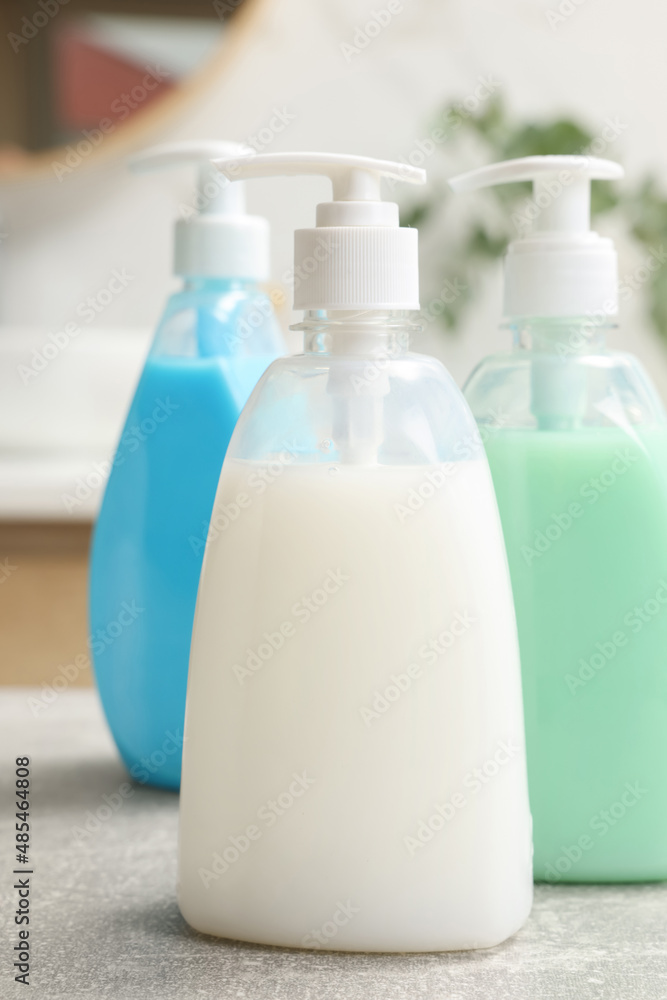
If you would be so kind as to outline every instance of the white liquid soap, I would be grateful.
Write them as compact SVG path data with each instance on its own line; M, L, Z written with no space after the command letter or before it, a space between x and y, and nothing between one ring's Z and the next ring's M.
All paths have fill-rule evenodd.
M305 355L272 364L238 422L223 466L200 580L188 685L180 825L180 907L189 924L204 933L273 945L355 951L426 951L492 947L519 929L530 911L532 894L531 842L516 629L504 546L490 474L472 417L442 365L405 351L406 309L415 306L416 292L406 291L386 309L387 290L367 288L367 310L327 310L334 292L321 289L317 313L308 301ZM275 156L255 157L242 170L275 166ZM346 169L364 161L339 157Z

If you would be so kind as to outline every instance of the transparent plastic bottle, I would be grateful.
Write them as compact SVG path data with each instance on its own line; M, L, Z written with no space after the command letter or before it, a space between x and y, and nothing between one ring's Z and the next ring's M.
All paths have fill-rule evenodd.
M536 219L533 230L510 244L506 260L504 313L514 338L513 350L487 358L472 372L464 391L483 436L497 495L511 573L521 650L530 797L534 823L535 877L552 882L622 882L667 879L667 580L667 427L664 409L650 380L635 357L609 350L605 339L615 323L618 301L617 259L612 241L589 230L590 180L622 177L619 165L589 157L546 156L494 164L451 181L458 190L533 178L534 194L526 209Z
M403 241L415 266L404 308L306 309L304 354L275 361L258 384L236 427L223 467L214 509L224 510L228 525L207 543L197 605L188 686L179 852L180 907L189 923L206 933L277 945L345 950L420 951L490 947L519 929L529 913L532 895L531 851L517 638L505 553L491 478L472 416L453 380L439 362L406 350L411 327L407 310L416 304L416 232ZM348 294L348 271L332 252L340 295ZM362 248L375 234L354 233L355 259L363 261ZM372 256L367 262L369 300L375 275Z
M487 358L472 373L464 391L484 437L502 519L516 605L522 661L529 781L534 827L536 877L550 881L629 881L667 878L667 785L664 779L667 765L667 427L663 407L648 376L634 357L607 350L604 338L610 326L576 318L569 321L526 320L513 324L514 350Z
M236 193L233 206L218 204L233 194L217 186L218 205L208 199L209 214L177 225L176 270L184 276L183 288L171 296L159 324L116 451L93 538L90 573L90 628L95 677L109 726L129 772L138 781L169 788L179 788L189 650L199 576L220 469L236 420L260 376L284 348L271 302L257 284L266 269L266 222L241 214ZM202 156L201 144L190 144L147 155L148 164ZM246 273L246 277L219 276L218 271ZM221 144L204 145L212 156Z

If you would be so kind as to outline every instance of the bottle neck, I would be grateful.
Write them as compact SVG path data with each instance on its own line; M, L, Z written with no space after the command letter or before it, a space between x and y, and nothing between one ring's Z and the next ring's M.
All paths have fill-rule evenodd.
M374 358L401 357L407 353L412 335L419 330L419 326L410 319L410 313L405 311L353 310L318 310L306 312L303 321L290 327L304 333L304 352L308 354L357 356Z
M510 318L505 325L513 332L513 349L548 354L557 354L561 356L581 356L599 353L605 350L607 333L616 327L615 317L604 314L593 314L581 317L551 318Z
M202 276L193 276L189 275L183 277L183 291L189 293L203 293L222 294L234 291L249 291L257 288L257 283L250 279Z

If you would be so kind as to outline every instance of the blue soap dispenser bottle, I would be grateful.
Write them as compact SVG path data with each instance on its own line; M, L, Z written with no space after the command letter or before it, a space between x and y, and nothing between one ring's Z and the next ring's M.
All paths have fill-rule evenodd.
M180 782L183 727L190 640L202 559L208 532L224 528L211 515L220 471L230 437L245 403L266 367L285 350L271 300L259 287L268 276L268 225L265 219L245 214L243 184L230 182L210 165L211 157L234 156L244 148L225 142L189 142L161 146L137 155L130 165L136 172L192 163L200 167L196 214L175 223L174 270L184 283L169 299L149 351L112 464L92 543L89 600L91 652L95 676L106 718L123 761L136 781L177 790Z

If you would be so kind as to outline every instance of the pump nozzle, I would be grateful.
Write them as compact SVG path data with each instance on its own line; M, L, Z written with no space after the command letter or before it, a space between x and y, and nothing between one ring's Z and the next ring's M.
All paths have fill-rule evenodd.
M220 157L243 156L253 151L240 144L226 141L201 141L195 140L165 144L150 148L130 158L127 165L133 172L140 173L192 163L199 168L196 198L187 211L187 218L181 218L175 223L174 272L183 276L244 278L257 281L266 280L269 272L269 238L268 223L263 218L246 215L244 184L231 183L216 170L211 161Z
M593 157L568 155L526 157L486 166L450 179L449 184L455 192L466 192L493 185L524 181L533 181L533 196L525 212L514 220L522 231L528 221L533 223L532 232L510 243L506 259L504 309L505 316L581 317L602 311L608 316L617 313L617 268L616 255L612 242L590 230L590 184L593 179L613 180L623 178L624 170L618 163Z
M316 206L316 228L295 231L295 308L304 310L327 309L333 310L412 309L419 307L418 287L417 230L399 227L398 205L381 200L381 178L385 177L418 184L425 183L425 171L408 165L363 157L328 153L303 152L262 154L214 160L215 166L231 180L286 175L324 175L332 179L333 201Z

